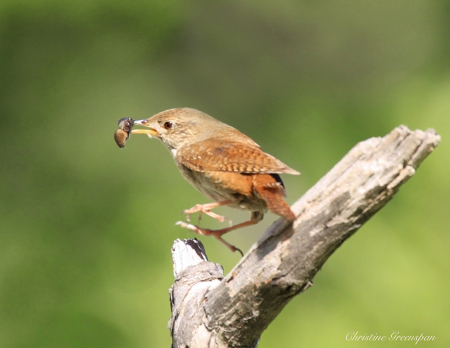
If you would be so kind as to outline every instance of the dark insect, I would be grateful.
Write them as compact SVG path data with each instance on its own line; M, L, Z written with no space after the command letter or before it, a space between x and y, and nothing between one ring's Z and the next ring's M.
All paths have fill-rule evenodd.
M134 122L131 118L127 117L129 118L123 118L119 120L118 124L119 128L117 130L114 134L114 138L117 144L120 148L124 147L126 143L126 141L129 137L132 128L134 124Z

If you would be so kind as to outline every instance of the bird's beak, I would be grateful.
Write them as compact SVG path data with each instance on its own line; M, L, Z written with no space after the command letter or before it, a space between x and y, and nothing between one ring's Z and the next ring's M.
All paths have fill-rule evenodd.
M149 127L146 129L133 129L131 130L131 134L146 134L149 136L156 136L160 134L153 128L148 125L147 120L134 120L134 125L142 125L140 126Z

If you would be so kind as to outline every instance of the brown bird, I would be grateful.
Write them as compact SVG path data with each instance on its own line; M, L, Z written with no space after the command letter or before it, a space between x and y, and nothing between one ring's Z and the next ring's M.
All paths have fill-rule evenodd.
M177 222L177 224L203 235L213 235L233 251L240 250L222 239L222 235L233 230L258 223L262 220L267 209L289 221L293 221L295 217L289 206L283 199L286 194L285 188L279 174L283 173L296 175L300 174L272 156L262 151L257 143L231 126L225 124L202 112L191 108L176 108L161 112L145 120L134 121L129 118L120 120L115 137L119 146L123 147L129 134L146 134L151 138L158 138L171 153L179 170L184 178L203 194L215 202L213 203L198 205L183 211L189 223L191 214L198 212L200 221L202 212L222 222L228 219L211 211L212 209L222 205L250 211L251 215L250 220L236 225L216 230L199 227L186 222ZM130 129L137 124L146 127L146 129Z

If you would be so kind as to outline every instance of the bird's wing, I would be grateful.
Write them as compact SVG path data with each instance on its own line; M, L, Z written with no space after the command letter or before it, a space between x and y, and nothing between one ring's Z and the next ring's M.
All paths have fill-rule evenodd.
M300 173L292 169L274 157L262 151L259 147L241 143L217 139L208 139L180 148L175 156L189 169L201 172L210 171L223 171L245 173L251 174L258 173L277 173L298 174Z

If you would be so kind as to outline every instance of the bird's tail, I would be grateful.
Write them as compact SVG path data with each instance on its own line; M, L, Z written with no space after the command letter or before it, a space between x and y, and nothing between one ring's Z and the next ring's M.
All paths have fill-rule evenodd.
M295 215L290 208L290 206L284 201L283 196L286 196L284 185L278 175L274 174L279 178L277 178L272 175L266 174L268 175L255 175L256 182L255 183L254 188L260 196L266 203L269 210L278 215L283 217L288 220L291 221L295 220L296 216Z

